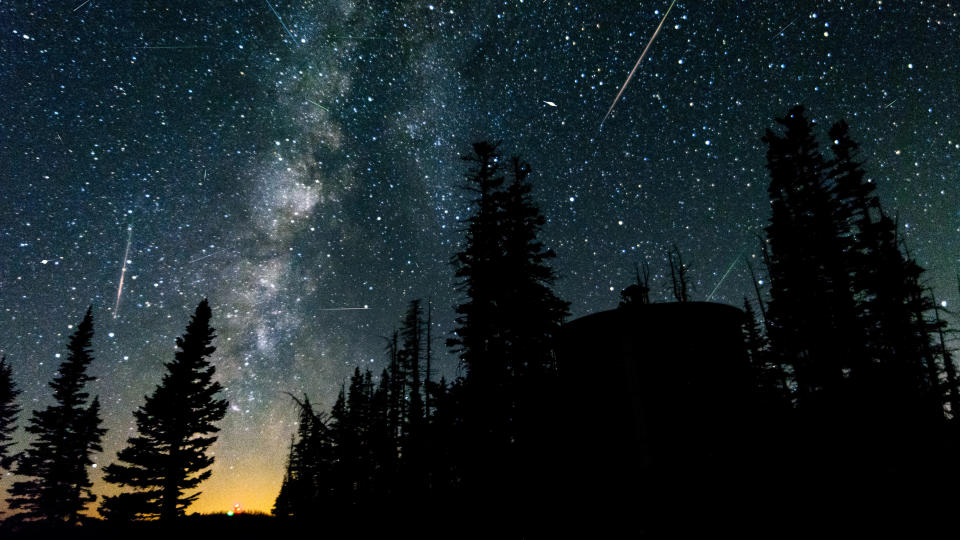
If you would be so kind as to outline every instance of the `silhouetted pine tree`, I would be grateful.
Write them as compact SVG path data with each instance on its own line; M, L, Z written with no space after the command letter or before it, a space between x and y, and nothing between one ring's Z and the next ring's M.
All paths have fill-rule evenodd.
M757 389L760 396L766 406L782 406L787 403L790 393L786 377L780 366L773 361L767 338L749 300L745 296L744 301L744 320L742 325L750 368L753 387Z
M347 408L345 387L342 385L330 413L327 428L333 454L333 458L330 464L332 474L330 479L332 494L337 504L348 505L353 504L353 483L356 473L356 466L357 438L355 434L355 428L351 423Z
M388 423L393 443L394 453L398 455L404 434L408 405L406 398L406 390L408 373L406 364L401 357L400 340L399 331L395 329L387 345L389 376L388 413Z
M13 444L12 439L12 434L16 429L16 421L21 409L16 402L16 398L21 393L12 377L12 366L6 362L6 358L4 355L0 360L0 470L9 469L15 457L10 452L10 448Z
M959 420L958 412L960 412L960 390L956 365L953 359L953 356L946 343L946 322L940 318L940 307L934 303L935 325L937 329L938 345L940 356L944 366L944 379L941 384L943 388L941 392L943 396L944 402L949 406L949 418L955 422Z
M90 347L93 334L92 308L90 307L68 342L68 353L50 385L55 403L41 411L34 411L26 430L36 438L17 459L14 472L30 479L14 482L8 502L11 509L22 509L17 519L40 520L58 524L76 524L85 505L97 498L89 491L92 484L89 478L87 468L92 465L91 454L102 450L100 443L106 429L100 428L99 403L97 396L87 405L89 395L85 390L86 383L96 379L85 371L93 359Z
M555 255L536 239L545 221L531 197L530 165L515 157L505 166L497 150L497 144L484 141L473 144L473 154L463 157L472 164L466 176L468 190L476 196L471 202L473 213L467 222L464 248L453 258L459 290L467 299L457 307L456 331L447 344L458 354L465 373L461 383L450 391L460 393L453 399L461 405L463 437L454 436L460 446L458 459L464 484L478 504L491 504L494 491L508 495L499 510L517 511L533 482L532 456L540 451L537 446L549 429L543 409L556 372L552 346L553 337L566 315L568 304L557 298L551 289L555 274L546 262ZM504 173L512 175L512 182L504 188Z
M206 298L198 304L184 335L176 340L178 350L173 361L165 364L167 372L155 390L134 413L139 434L128 439L127 446L117 453L118 462L107 465L104 478L108 482L133 488L138 492L146 494L145 500L150 504L148 514L158 515L161 520L172 520L182 515L184 510L198 498L199 492L185 495L185 491L194 489L210 476L214 458L206 452L216 440L219 429L214 425L224 417L228 404L226 400L215 399L223 387L213 379L216 370L207 358L217 349L211 344L216 335L210 325L211 311ZM117 500L108 498L105 503L108 507Z
M412 300L409 305L401 331L403 342L402 358L407 376L406 387L406 398L408 403L406 432L408 436L415 436L416 431L422 428L424 413L424 407L420 366L423 358L424 346L423 315L420 300Z
M527 378L537 384L545 377L555 376L553 341L556 333L568 313L569 303L558 298L551 289L557 277L548 262L557 255L537 239L546 220L532 198L532 186L529 181L530 165L514 156L510 163L512 180L504 193L503 232L503 254L505 275L501 277L502 297L506 333L508 341L509 371L514 377Z
M359 502L365 501L371 494L372 476L371 434L372 422L371 413L373 388L371 374L368 369L362 374L358 366L351 377L347 396L346 409L347 422L352 431L349 439L351 447L343 453L353 453L347 460L350 465L351 491L351 500Z
M336 450L325 416L315 412L307 396L301 400L291 395L299 408L297 433L288 456L287 468L280 494L275 502L275 515L286 518L303 519L313 519L318 508L332 509L338 489L336 477Z
M293 488L294 480L292 476L293 472L295 438L292 435L285 468L285 471L280 490L275 500L271 513L278 518L289 518L293 517Z
M383 497L392 493L395 486L397 453L396 448L395 430L391 408L391 391L393 384L388 367L381 372L379 383L373 393L370 408L371 414L369 440L372 465L371 475L372 479L371 492L377 497Z
M424 446L425 428L424 407L420 366L422 361L424 350L423 314L420 300L412 300L409 304L400 332L402 340L402 348L399 352L399 360L406 375L403 392L406 403L405 415L402 419L400 450L401 457L402 489L412 497L418 498L424 488L425 466Z
M429 419L431 415L431 398L435 392L433 387L432 354L432 303L428 300L427 311L425 342L425 362L424 385L424 414L425 418Z
M475 195L470 205L474 212L467 221L464 248L454 256L455 276L459 279L458 290L468 299L456 307L457 319L454 335L446 342L459 356L469 386L475 386L495 397L502 394L502 387L506 378L506 367L504 362L497 301L501 295L499 280L506 275L502 271L502 186L504 179L501 170L501 157L497 149L498 143L484 141L473 144L473 153L462 158L472 164L466 176L466 190Z
M805 118L803 106L790 109L787 117L776 120L784 127L783 137L768 130L762 140L768 144L767 161L771 179L769 191L772 208L770 224L766 229L769 245L769 272L771 280L771 298L767 307L768 336L781 364L791 365L796 383L798 405L827 411L843 394L844 379L850 372L863 367L863 336L859 335L848 260L849 223L844 220L847 214L833 195L827 181L827 166L819 150L809 121Z

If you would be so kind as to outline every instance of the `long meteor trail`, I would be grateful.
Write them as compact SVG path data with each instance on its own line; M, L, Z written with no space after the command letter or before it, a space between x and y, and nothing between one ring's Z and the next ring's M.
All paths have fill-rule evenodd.
M118 310L121 297L129 252L132 238L132 225L128 227L128 236L122 264L121 272L113 315L114 320L118 317Z
M602 126L605 121L609 116L629 83L642 62L650 47L660 31L676 0L673 0L663 18L643 50L638 60L620 89L600 124Z
M327 308L320 308L316 311L339 311L362 310L366 310L370 309L367 305L362 307L349 307Z
M706 297L706 301L710 301L711 299L716 293L722 284L731 272L736 264L740 259L742 255L742 252L736 256L736 257L730 265L710 294Z
M275 9L270 3L269 0L265 0L268 6L277 18L280 23L286 32L287 32L294 44L298 43L297 42L296 38L282 20L279 14Z

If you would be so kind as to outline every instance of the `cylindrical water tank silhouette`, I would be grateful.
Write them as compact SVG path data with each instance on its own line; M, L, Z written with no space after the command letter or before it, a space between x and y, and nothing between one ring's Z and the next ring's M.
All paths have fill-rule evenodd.
M557 342L557 361L561 380L560 433L571 468L566 490L572 502L578 499L583 506L605 509L669 505L697 492L710 491L736 473L749 435L751 414L749 373L741 327L744 315L738 308L714 303L691 302L635 305L585 316L565 324Z

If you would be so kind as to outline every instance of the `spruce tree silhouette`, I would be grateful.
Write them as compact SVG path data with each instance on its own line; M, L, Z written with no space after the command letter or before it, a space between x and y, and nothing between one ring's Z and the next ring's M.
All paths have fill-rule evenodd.
M940 362L948 369L952 368L946 349L932 346L941 323L927 315L936 305L925 293L919 281L924 271L909 255L902 252L895 222L884 214L873 183L867 182L858 154L859 145L850 138L849 127L842 119L829 129L832 157L829 163L832 193L839 206L838 218L843 226L847 264L856 303L858 334L865 338L863 365L850 376L853 396L847 401L859 404L859 416L869 415L886 424L883 429L890 430L893 422L900 425L943 421L944 390L940 388Z
M809 497L842 489L852 499L902 501L901 493L918 492L952 482L956 475L951 468L939 467L936 455L955 450L958 438L946 428L955 394L949 379L956 376L956 366L939 336L945 326L928 291L921 285L924 271L906 248L895 220L885 214L858 156L858 148L845 121L836 122L830 129L830 159L819 151L811 122L805 118L803 107L796 107L778 121L785 129L781 136L768 130L766 136L772 210L765 253L771 284L765 319L771 362L789 367L792 409L783 414L783 423L792 431L770 455L777 455L808 480L806 486L781 490L786 505L812 512ZM942 478L932 479L929 467L941 469Z
M425 427L424 406L421 375L421 364L425 350L424 345L424 328L423 313L420 300L416 299L410 302L401 327L402 348L399 353L399 360L404 366L403 372L407 375L404 384L404 399L407 404L406 412L401 430L400 451L401 458L400 468L401 476L398 487L406 493L408 501L422 500L426 476L424 448Z
M216 349L212 344L215 334L210 326L211 310L205 298L198 305L184 335L176 340L178 349L173 361L165 364L167 371L154 391L134 413L139 434L128 439L127 446L118 452L117 461L104 468L104 479L108 482L133 488L144 496L138 499L106 497L103 504L107 514L138 500L147 504L138 513L157 516L164 521L176 520L198 498L199 492L186 495L185 491L194 489L210 476L214 458L207 455L207 450L217 439L218 428L214 425L226 415L227 401L215 397L223 388L214 380L215 368L208 360Z
M796 399L809 412L819 409L825 415L841 393L846 372L863 366L863 336L859 335L848 263L845 256L849 225L843 219L846 214L832 194L827 181L828 170L802 106L790 110L787 116L776 121L785 127L783 137L768 130L762 140L768 144L767 163L771 179L769 192L772 208L770 223L766 229L769 246L769 272L772 284L770 301L767 306L768 335L775 353L782 356L778 363L791 365L797 386Z
M543 453L542 439L552 429L544 410L557 373L551 343L567 312L568 304L557 297L551 289L555 276L547 262L555 255L536 238L546 220L531 199L530 165L516 157L504 163L498 151L498 143L483 141L473 144L473 153L462 158L471 164L466 176L466 189L475 196L470 205L474 212L467 221L464 247L453 259L459 290L467 298L456 307L457 319L453 336L446 342L459 357L464 373L462 384L453 387L461 392L463 437L458 459L463 475L463 488L476 505L477 514L497 511L501 522L508 522L530 509L519 501L530 498L531 491L542 477L532 456ZM506 173L512 177L510 184L504 187Z
M280 490L287 500L278 500L276 504L284 513L276 515L298 519L302 521L310 518L318 507L331 506L335 489L334 467L335 451L325 415L316 413L306 395L302 401L292 396L299 407L299 414L297 435L291 449L285 481L286 491Z
M16 398L21 392L13 379L12 366L6 362L6 357L2 356L0 360L0 470L9 470L15 458L10 449L13 444L12 435L16 428L16 421L21 409L16 402Z
M92 485L87 468L94 464L90 455L101 450L100 442L106 430L100 427L99 402L97 397L88 403L89 394L85 390L85 385L96 378L87 374L87 368L94 358L90 347L93 334L92 306L76 328L67 345L68 353L50 385L55 403L41 411L34 411L25 430L36 437L18 459L13 472L31 479L13 483L8 500L10 508L23 510L15 519L32 521L41 520L51 524L72 525L77 523L86 504L97 499L90 489Z

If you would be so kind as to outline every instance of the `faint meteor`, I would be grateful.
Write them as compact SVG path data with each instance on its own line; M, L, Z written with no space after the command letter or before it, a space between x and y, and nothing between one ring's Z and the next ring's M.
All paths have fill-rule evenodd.
M202 256L188 261L187 264L191 264L199 261L225 252L229 250L226 249L222 249Z
M370 40L393 41L398 41L398 38L379 36L356 36L358 37L350 36L328 36L324 39L333 40L346 40L350 41L355 40Z
M204 47L193 45L184 45L182 46L140 46L130 47L133 49L190 49L213 49L216 47Z
M88 3L90 2L90 0L86 0L72 10L74 12L78 10Z
M677 0L673 0L663 18L640 55L640 57L626 79L600 124L602 126L605 121L609 116L623 93L626 87L630 82L639 66L662 27L665 21L676 1Z
M327 308L320 308L316 311L341 311L362 310L366 310L371 309L366 305L362 307L349 307Z
M270 3L269 0L265 0L267 5L277 18L280 23L284 29L293 41L295 43L297 42L296 38L282 20L282 19L278 13Z
M126 245L118 288L113 316L115 320L118 316L118 310L122 292L127 263L132 237L132 226L128 226L128 237Z
M305 100L308 101L308 102L324 110L329 112L329 109L326 107L312 100L308 99Z
M742 252L737 255L726 271L723 275L720 280L710 294L706 297L706 301L710 301L711 299L716 293L722 284L731 272L734 267L741 257L742 256Z
M798 17L794 19L780 30L772 39L771 37L771 41L782 35L784 31L795 23L799 18L800 17Z
M898 99L899 98L895 99L884 107L885 108L890 108Z

